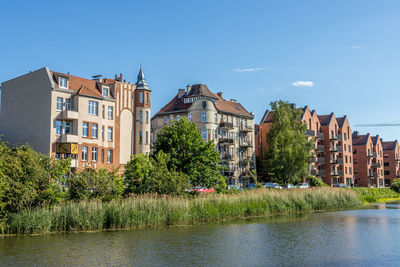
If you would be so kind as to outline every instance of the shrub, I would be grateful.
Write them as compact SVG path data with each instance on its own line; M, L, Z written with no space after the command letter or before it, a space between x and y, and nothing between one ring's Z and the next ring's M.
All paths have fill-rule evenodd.
M392 185L391 184L391 189L397 192L398 193L400 193L400 178L396 178L398 179L394 179Z
M319 178L309 175L306 179L310 186L314 187L318 187L329 186L323 182L321 178Z

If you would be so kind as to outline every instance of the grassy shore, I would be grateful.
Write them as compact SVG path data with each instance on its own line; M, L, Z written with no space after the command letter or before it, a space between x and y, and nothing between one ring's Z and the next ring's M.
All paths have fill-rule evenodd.
M393 201L400 200L400 194L389 188L369 188L359 187L357 188L353 188L353 189L359 196L362 201L370 203L373 202L389 201Z
M25 210L17 214L13 214L9 217L4 234L28 234L57 232L90 231L113 229L124 229L147 228L174 225L187 225L208 222L213 222L251 216L261 216L279 214L287 214L308 211L315 211L354 208L361 207L362 203L354 190L331 188L315 188L311 189L276 190L260 189L234 194L217 194L194 197L173 197L145 195L127 198L122 200L105 203L98 201L85 201L77 203L69 203L49 208L40 208Z

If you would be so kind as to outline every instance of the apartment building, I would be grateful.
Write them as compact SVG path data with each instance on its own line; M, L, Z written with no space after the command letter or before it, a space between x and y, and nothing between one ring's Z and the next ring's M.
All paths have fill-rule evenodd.
M190 121L194 122L200 130L202 138L206 141L213 140L221 156L221 164L229 169L222 173L229 178L228 183L242 185L252 182L250 171L255 168L254 117L254 115L246 110L240 103L233 99L229 100L224 99L221 92L215 94L204 84L196 84L185 89L179 89L175 97L155 114L152 119L152 140L154 141L162 128L170 124L173 120L178 120L184 116Z
M370 134L363 135L359 135L358 132L353 132L353 152L354 162L355 184L359 186L370 187L384 187L383 162L383 150L381 140L378 135L373 137L370 136Z
M131 154L150 151L150 91L141 68L136 85L125 81L121 73L113 79L96 76L92 79L87 79L60 72L52 71L45 67L2 83L2 90L0 120L0 132L11 145L29 143L36 151L60 158L68 157L72 158L71 165L72 171L86 166L99 167L119 167L127 163Z
M307 128L306 135L314 140L314 150L315 158L309 164L309 173L314 176L322 178L325 183L332 185L342 183L350 186L354 184L353 166L351 149L352 144L351 131L347 116L336 118L334 113L327 115L317 115L316 110L311 111L307 105L302 109L302 115L301 120L306 124ZM257 157L260 159L267 149L267 133L272 125L274 112L270 111L266 111L260 123L257 127L258 129L256 137L257 141ZM262 165L262 160L257 161Z
M384 181L385 187L390 187L394 179L399 178L400 176L400 150L399 143L397 140L393 141L382 142L383 150L383 155L384 177Z

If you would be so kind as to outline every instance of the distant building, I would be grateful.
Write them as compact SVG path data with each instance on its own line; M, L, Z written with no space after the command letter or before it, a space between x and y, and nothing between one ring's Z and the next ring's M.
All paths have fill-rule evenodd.
M307 125L307 129L306 135L315 139L314 150L315 158L309 164L309 173L314 176L319 177L329 185L333 185L343 183L350 186L354 184L354 180L352 156L352 148L351 129L347 117L336 118L334 114L324 115L317 115L315 110L311 111L307 106L302 109L302 115L301 120ZM267 133L272 125L274 112L267 110L264 115L259 125L256 125L257 130L256 134L257 146L257 155L259 164L262 164L261 158L267 150Z
M250 171L255 168L254 115L248 112L240 103L235 100L227 100L222 97L222 93L213 94L205 84L196 84L185 89L179 89L175 97L152 117L152 137L154 141L162 128L168 125L174 120L178 120L184 116L190 121L194 122L200 130L202 138L206 141L213 140L221 156L221 162L229 169L222 173L229 178L229 183L244 185L252 181Z
M384 187L383 162L383 150L381 140L378 135L374 137L371 137L370 134L363 135L359 135L358 132L353 132L352 136L353 138L353 152L354 162L355 184L359 186L368 187Z
M2 83L2 90L0 118L0 132L11 145L29 143L37 152L53 155L57 158L72 157L71 167L73 170L87 166L98 167L115 167L122 166L128 162L130 155L141 152L150 153L150 90L145 80L142 69L140 69L137 84L132 84L123 80L122 74L112 79L96 76L92 79L87 79L42 68Z
M395 141L382 142L383 150L383 154L384 176L384 183L386 187L390 187L392 184L393 180L400 177L400 150L399 143L396 139Z

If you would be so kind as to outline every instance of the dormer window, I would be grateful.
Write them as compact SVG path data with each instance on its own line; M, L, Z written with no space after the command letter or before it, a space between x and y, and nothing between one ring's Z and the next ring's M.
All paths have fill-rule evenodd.
M109 88L107 87L103 87L102 89L102 93L103 97L109 97Z
M65 77L59 77L59 86L62 88L67 88L67 78Z

